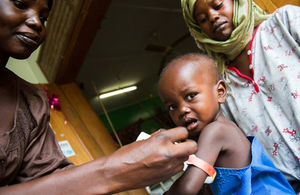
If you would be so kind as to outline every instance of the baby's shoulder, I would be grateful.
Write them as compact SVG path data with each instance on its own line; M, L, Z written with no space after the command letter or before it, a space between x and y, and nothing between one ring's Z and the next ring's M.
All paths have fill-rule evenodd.
M213 122L209 124L202 130L201 135L212 140L225 140L225 141L229 139L235 139L235 137L239 136L241 132L241 131L237 125L231 121L227 119L225 120L218 120Z
M239 129L237 125L236 124L225 117L222 117L222 119L217 120L210 123L204 128L207 129L215 129L213 130L217 131L234 130Z
M218 139L221 135L222 136L230 130L234 128L230 126L234 126L230 123L226 123L218 121L214 121L205 126L202 131L201 134L203 136L217 137Z

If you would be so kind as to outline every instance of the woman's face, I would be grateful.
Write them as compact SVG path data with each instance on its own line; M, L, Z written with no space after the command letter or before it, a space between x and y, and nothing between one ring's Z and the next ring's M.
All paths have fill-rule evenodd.
M23 59L29 57L32 52L39 47L41 43L45 40L46 35L45 22L49 15L48 0L1 0L0 3L0 55L5 55L13 57L19 59Z
M194 16L200 27L204 33L214 40L221 41L225 41L230 38L232 31L234 30L233 25L233 0L197 0L194 6Z

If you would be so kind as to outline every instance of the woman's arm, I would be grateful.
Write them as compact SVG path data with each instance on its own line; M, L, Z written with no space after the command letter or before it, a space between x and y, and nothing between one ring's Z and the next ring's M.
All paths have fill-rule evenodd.
M112 154L73 168L55 173L29 182L4 187L0 188L0 194L39 194L43 193L43 195L50 194L110 194L143 187L165 180L182 170L184 161L187 160L189 155L195 153L197 149L196 142L189 140L175 145L174 143L187 138L188 134L186 128L178 127L171 130L158 132L152 135L149 139L132 143L121 148Z

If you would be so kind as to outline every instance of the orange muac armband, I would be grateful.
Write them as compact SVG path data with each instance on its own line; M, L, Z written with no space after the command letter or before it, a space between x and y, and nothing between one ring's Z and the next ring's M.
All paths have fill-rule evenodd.
M199 168L208 174L208 175L204 183L209 184L213 182L216 175L216 171L215 170L211 165L204 161L199 158L198 158L194 155L190 155L189 158L184 164L187 166L187 164L191 164ZM138 137L137 140L137 141L147 139L152 135L146 134L148 133L141 132ZM184 171L186 168L187 167L184 167ZM176 142L173 144L177 144Z
M193 165L199 168L208 174L208 176L205 181L206 184L209 184L213 182L215 178L216 174L216 172L214 168L209 164L203 160L199 158L198 158L194 155L190 155L188 160L187 161L188 163Z

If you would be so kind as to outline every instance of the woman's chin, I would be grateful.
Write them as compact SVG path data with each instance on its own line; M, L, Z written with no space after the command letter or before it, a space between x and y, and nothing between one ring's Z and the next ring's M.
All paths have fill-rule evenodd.
M26 59L30 57L32 53L33 52L24 52L22 53L12 54L10 57L20 60Z

